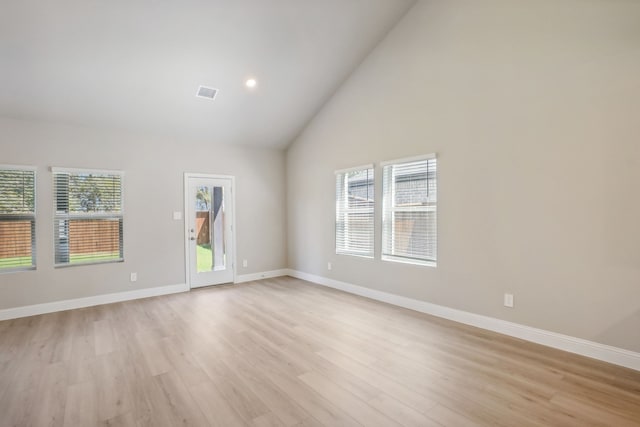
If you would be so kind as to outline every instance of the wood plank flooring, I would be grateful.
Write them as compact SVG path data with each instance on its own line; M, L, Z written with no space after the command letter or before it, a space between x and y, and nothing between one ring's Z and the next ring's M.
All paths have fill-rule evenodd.
M0 426L9 426L341 426L640 426L640 372L633 371L325 288L287 277L279 278L0 322Z

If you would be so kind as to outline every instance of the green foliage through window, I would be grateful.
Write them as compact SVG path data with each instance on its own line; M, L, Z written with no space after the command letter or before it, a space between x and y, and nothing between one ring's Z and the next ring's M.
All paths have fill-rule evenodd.
M35 172L28 170L0 170L0 214L11 214L32 213L35 209Z
M35 171L30 169L9 167L0 167L0 270L4 271L32 269L35 267Z
M55 266L86 263L123 261L123 203L122 172L54 170L55 205L54 229L55 245Z

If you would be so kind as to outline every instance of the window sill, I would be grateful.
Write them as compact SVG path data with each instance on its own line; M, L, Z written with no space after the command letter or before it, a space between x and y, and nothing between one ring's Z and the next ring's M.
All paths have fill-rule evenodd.
M98 261L78 262L74 263L56 264L55 263L54 268L66 268L79 266L96 265L101 264L105 264L120 263L124 262L124 259L113 259L115 260Z
M375 258L371 255L365 255L354 253L344 252L340 252L336 251L336 255L341 255L350 256L367 259L372 259Z
M431 267L437 267L437 262L433 261L420 260L401 257L387 255L383 255L381 258L382 261L387 261L406 264L422 266Z
M20 273L21 272L35 271L36 270L36 266L28 266L24 267L20 267L12 268L0 269L0 274Z

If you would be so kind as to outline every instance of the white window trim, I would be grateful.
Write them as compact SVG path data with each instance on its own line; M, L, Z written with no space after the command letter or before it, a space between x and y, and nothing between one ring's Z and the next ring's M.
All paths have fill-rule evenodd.
M381 236L382 240L380 249L381 253L381 260L386 261L412 265L432 267L437 267L438 259L434 260L428 260L391 255L383 253L384 249L384 219L385 211L384 188L384 177L381 188L382 192L382 210L380 228ZM434 159L438 158L437 153L430 153L428 154L402 158L380 162L379 164L383 171L385 166L389 166ZM423 212L434 211L438 213L439 202L434 206L395 208L390 208L389 211L392 215L396 212L418 211ZM439 247L438 243L439 235L437 226L438 222L436 222L436 247ZM439 182L439 164L436 170L436 181ZM391 244L394 244L395 239L391 235ZM395 187L395 179L391 184ZM391 194L396 192L394 187ZM439 190L438 193L439 200Z
M20 170L37 172L37 167L35 166L20 165L4 164L0 164L0 169L7 170Z
M433 267L437 267L437 261L433 261L406 257L402 257L390 255L382 255L380 260L386 261L405 264L422 266Z
M77 168L55 167L51 166L49 170L53 173L64 173L85 174L108 175L124 176L125 175L124 171L120 170L97 169L85 168Z
M34 173L34 205L33 214L29 214L13 215L14 218L20 220L32 220L34 224L34 230L37 225L37 166L5 164L0 164L0 170L30 171ZM37 259L36 242L37 238L34 231L32 238L33 242L32 247L32 265L11 268L1 269L0 274L17 273L27 271L33 271L37 269ZM11 215L6 215L10 217Z
M334 224L334 246L336 255L343 255L357 257L365 259L375 259L375 201L374 205L370 208L351 209L343 208L345 212L352 213L367 213L371 212L373 214L374 222L373 226L374 232L373 247L372 245L371 255L366 255L356 252L352 252L348 250L338 250L337 231ZM334 171L334 176L335 176L361 170L365 170L372 169L374 188L375 188L375 164L367 164L365 165L357 166ZM337 208L337 201L336 199L336 210ZM374 198L375 196L375 190L374 192Z
M373 164L368 164L364 165L353 167L342 169L337 170L333 173L336 175L365 169L375 169L375 165Z
M403 158L385 161L378 163L382 167L390 165L415 162L425 160L434 159L438 159L437 153L431 153L422 155Z
M125 209L124 187L125 175L124 171L118 170L56 167L51 166L50 169L52 176L54 185L53 194L54 228L56 221L64 217L70 220L75 219L87 218L94 219L112 219L117 218L122 220L124 224ZM55 187L55 173L82 174L108 175L120 176L121 211L117 214L89 213L80 214L76 213L58 214L55 206L57 195ZM55 254L54 256L54 268L64 268L93 265L101 264L120 263L124 262L124 236L121 236L122 242L122 257L114 260L92 261L72 263L55 263ZM54 237L53 246L53 253L55 253L56 239ZM124 235L124 225L122 232Z

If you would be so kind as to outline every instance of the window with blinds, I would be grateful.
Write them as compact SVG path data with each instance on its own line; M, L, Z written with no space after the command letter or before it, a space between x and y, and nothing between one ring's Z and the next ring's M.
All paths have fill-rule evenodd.
M35 169L6 166L0 166L0 271L13 271L34 269L36 265L35 258Z
M79 264L113 262L123 261L123 173L118 171L101 171L62 169L53 168L54 188L54 230L55 263L56 267Z
M437 161L434 155L416 160L409 160L383 164L383 203L382 260L405 262L409 263L434 266L437 259Z
M336 172L336 253L340 254L361 256L372 258L374 247L374 180L373 165Z

